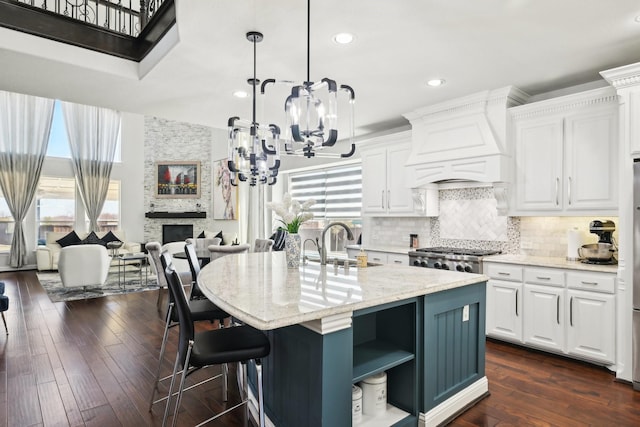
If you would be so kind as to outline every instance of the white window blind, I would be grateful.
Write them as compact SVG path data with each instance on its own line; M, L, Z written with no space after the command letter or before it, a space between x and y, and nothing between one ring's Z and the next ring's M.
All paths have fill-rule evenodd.
M301 203L310 198L315 199L316 203L311 209L315 219L346 218L360 218L362 201L362 176L360 164L336 167L295 174L291 176L289 192L293 199Z

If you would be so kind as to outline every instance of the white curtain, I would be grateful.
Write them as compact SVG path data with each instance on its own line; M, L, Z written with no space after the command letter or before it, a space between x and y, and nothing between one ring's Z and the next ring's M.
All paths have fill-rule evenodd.
M62 103L66 127L70 145L74 171L78 188L90 222L90 231L98 231L98 217L102 210L107 194L111 172L120 133L121 118L119 112L112 110L89 106L63 102Z
M47 99L25 95L0 91L0 187L15 222L9 261L11 267L18 268L26 264L27 260L27 249L23 231L23 221L35 194L40 176L43 162L46 154L53 114L54 100Z

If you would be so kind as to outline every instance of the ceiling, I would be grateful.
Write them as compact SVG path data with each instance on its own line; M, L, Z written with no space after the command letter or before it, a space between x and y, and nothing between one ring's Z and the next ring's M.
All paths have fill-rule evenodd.
M402 114L424 106L485 90L514 85L531 96L600 80L599 71L640 61L640 24L635 19L640 13L638 0L482 0L313 0L311 4L311 80L327 77L351 86L356 92L355 126L358 136L408 124ZM237 89L251 89L245 80L252 75L253 48L244 35L253 29L264 33L264 40L257 45L257 77L301 81L306 78L306 2L302 0L176 0L178 41L160 58L142 65L157 62L143 77L136 63L0 28L0 89L114 108L131 112L225 129L229 116L251 117L251 99L236 99L231 94ZM267 95L268 120L285 121L281 112L286 90L275 89ZM346 31L355 34L354 43L338 46L331 36ZM426 86L427 80L436 77L445 79L447 84L436 88Z

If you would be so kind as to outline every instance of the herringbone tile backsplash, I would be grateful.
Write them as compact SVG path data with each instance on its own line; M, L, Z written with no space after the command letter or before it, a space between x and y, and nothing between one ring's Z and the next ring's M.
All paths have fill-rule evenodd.
M447 239L474 240L499 241L507 241L507 217L497 215L496 204L495 199L467 200L462 199L460 200L443 200L440 205L440 238Z

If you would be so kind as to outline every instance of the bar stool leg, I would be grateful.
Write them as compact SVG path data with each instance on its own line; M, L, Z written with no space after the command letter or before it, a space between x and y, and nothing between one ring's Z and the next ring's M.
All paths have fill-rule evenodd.
M244 362L244 363L239 364L238 368L242 367L243 385L243 397L246 402L245 405L245 427L248 427L249 423L250 415L249 400L248 386L247 375L248 375L247 371L247 367L248 363Z
M261 359L255 359L255 363L257 375L258 396L259 412L259 423L260 427L265 427L264 403L263 402L263 392L262 369Z
M5 327L6 333L7 336L8 334L8 330L6 321L5 317L4 312L0 312Z
M228 376L228 363L223 363L221 369L222 367L222 385L223 401L227 402L228 398L228 384L227 380Z
M165 328L162 342L160 352L158 366L149 406L149 412L151 412L157 388L160 378L161 369L167 342L171 321L171 316L173 308L173 304L170 304L168 308L167 315L165 321Z

